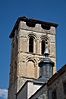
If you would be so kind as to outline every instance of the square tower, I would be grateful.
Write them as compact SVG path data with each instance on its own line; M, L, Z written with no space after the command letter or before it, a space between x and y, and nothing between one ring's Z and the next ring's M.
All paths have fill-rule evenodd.
M35 19L30 19L26 17L19 17L16 22L14 27L10 35L11 41L11 56L10 71L10 75L9 88L8 95L9 99L13 99L17 98L15 97L16 92L18 92L21 87L22 86L23 86L27 79L36 79L38 78L40 74L39 73L39 68L38 64L40 61L40 60L44 58L44 52L46 43L48 44L50 55L50 57L55 64L53 68L53 75L56 71L56 42L55 38L56 34L56 30L57 24L53 23L40 21Z

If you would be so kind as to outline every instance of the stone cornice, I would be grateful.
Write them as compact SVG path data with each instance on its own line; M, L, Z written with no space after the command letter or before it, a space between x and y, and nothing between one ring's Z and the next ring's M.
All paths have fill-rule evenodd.
M14 33L16 29L18 29L20 21L23 21L27 23L25 24L29 27L35 27L36 24L41 24L42 29L43 28L46 27L44 28L49 29L51 25L52 26L57 27L59 25L54 23L48 22L46 22L34 19L30 19L24 16L23 17L19 17L16 22L12 31L9 37L11 38L14 37Z

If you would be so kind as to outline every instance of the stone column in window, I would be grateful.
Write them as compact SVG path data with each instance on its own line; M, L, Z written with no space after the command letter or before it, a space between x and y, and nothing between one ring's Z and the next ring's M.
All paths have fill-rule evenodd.
M39 53L41 54L41 39L39 42L40 47L39 45L40 49Z
M36 44L37 42L36 50L37 54L40 54L40 47L41 47L39 39L37 39Z

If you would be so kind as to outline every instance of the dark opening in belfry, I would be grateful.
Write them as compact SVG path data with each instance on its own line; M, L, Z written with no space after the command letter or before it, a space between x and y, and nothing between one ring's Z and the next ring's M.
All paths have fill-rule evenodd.
M33 52L33 41L34 43L33 39L34 40L32 36L29 38L29 52Z
M42 40L41 45L41 54L44 54L45 48L45 42L46 41Z

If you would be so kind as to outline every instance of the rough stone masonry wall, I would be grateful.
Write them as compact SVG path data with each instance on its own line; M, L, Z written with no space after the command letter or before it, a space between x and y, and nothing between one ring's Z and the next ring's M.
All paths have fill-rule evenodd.
M28 71L26 67L27 67L27 63L29 60L33 60L33 61L35 68L32 68L32 69L29 75L31 75L27 78L31 77L32 78L38 78L39 76L39 69L38 64L40 60L40 59L44 57L45 56L41 55L41 37L45 35L49 36L48 37L48 44L50 52L50 56L51 60L55 63L55 65L53 69L53 73L57 72L56 71L56 47L55 43L56 45L55 37L56 33L55 31L55 27L51 26L50 30L48 30L42 29L41 24L36 24L35 27L30 27L26 25L26 22L20 21L19 27L18 30L18 55L17 70L17 75L19 78L22 77L27 77L27 75ZM34 48L34 52L33 54L29 53L29 35L33 35L35 38L35 42L34 40L35 45ZM34 74L34 76L31 76L32 72L36 72ZM18 84L21 86L23 85ZM20 83L19 80L18 82Z
M48 39L48 44L50 51L50 57L55 64L53 71L54 74L56 71L56 48L55 43L56 45L55 37L56 33L55 31L55 27L51 26L50 30L46 30L41 27L41 24L36 24L35 27L30 27L26 25L26 22L22 21L21 20L17 31L16 29L15 32L14 41L17 37L17 41L18 42L13 42L14 43L14 47L15 47L17 47L18 48L13 48L12 51L11 60L10 69L11 67L10 74L10 84L11 86L9 88L9 98L7 99L14 99L16 98L11 96L16 94L16 93L20 88L26 81L27 80L26 78L28 73L29 73L28 77L29 79L31 78L35 78L35 79L39 77L39 69L38 64L40 60L40 59L44 57L45 56L41 55L41 38L46 35L48 36L49 40ZM33 35L35 39L34 42L34 52L33 54L29 53L29 35ZM26 68L28 64L29 59L30 60L33 60L31 61L32 63L33 61L31 68L32 66L31 71L27 71L29 70ZM15 43L16 43L16 46L15 45ZM34 67L33 65L34 63ZM14 89L13 87L14 85Z

